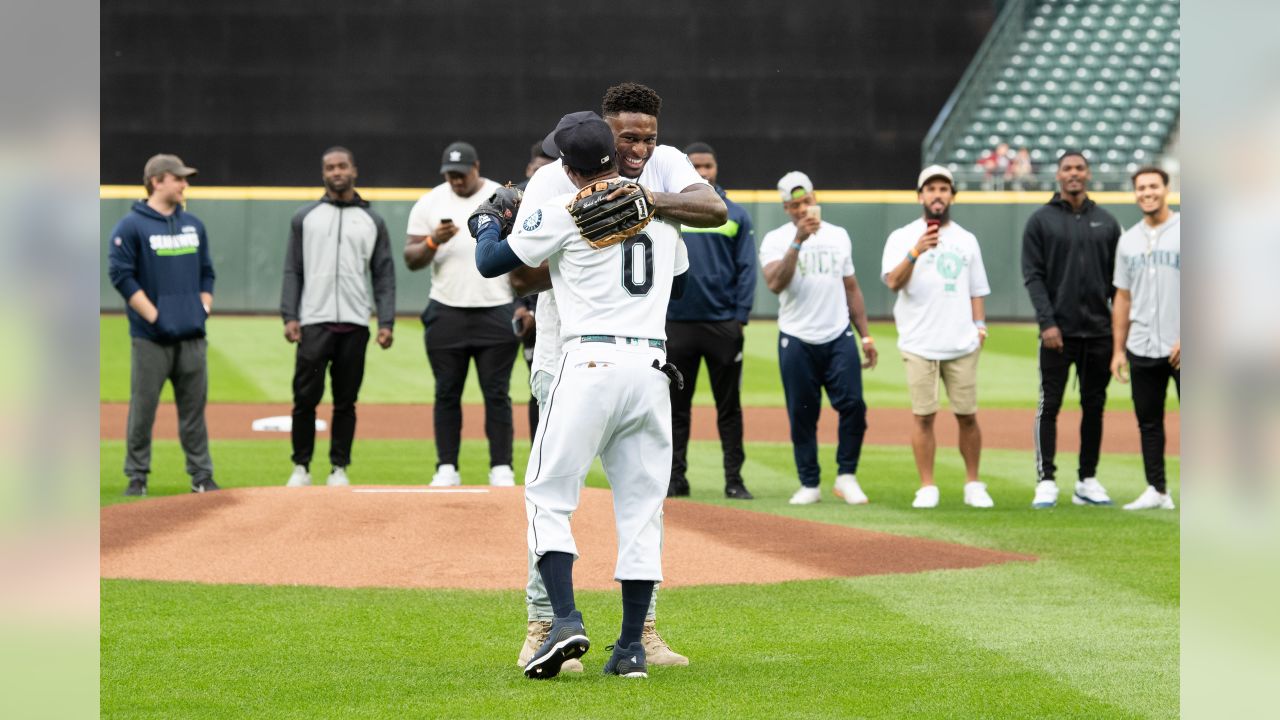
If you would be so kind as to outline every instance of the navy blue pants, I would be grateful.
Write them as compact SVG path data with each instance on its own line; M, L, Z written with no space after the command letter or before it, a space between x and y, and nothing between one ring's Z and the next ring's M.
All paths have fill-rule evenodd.
M780 332L779 362L790 425L794 456L801 484L810 487L819 487L821 474L818 458L817 425L821 409L823 388L839 416L837 458L838 474L856 474L866 428L866 405L863 399L860 358L856 341L852 333L843 334L835 340L824 344L810 344Z

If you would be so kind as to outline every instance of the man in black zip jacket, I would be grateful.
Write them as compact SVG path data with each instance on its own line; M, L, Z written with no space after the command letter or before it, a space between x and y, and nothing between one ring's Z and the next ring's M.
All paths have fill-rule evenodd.
M1056 176L1061 191L1029 218L1024 232L1022 254L1023 275L1041 332L1039 359L1041 380L1039 401L1034 430L1037 482L1032 507L1041 509L1056 506L1058 494L1054 465L1058 416L1072 363L1076 366L1082 410L1078 479L1071 502L1080 505L1111 505L1111 499L1096 478L1112 343L1111 300L1115 292L1112 282L1116 248L1122 230L1114 217L1087 197L1087 186L1091 176L1088 160L1080 153L1072 151L1060 156Z
M213 478L213 465L209 454L205 408L207 400L207 355L205 324L213 302L214 273L206 231L201 221L183 208L189 177L197 173L174 154L157 154L148 160L143 173L148 200L135 202L130 211L112 230L109 252L109 278L126 302L131 338L131 378L125 474L129 481L125 496L146 496L150 470L152 431L162 388L166 380L172 382L179 421L179 435L193 492L201 493L219 489Z
M371 274L377 313L377 344L384 350L392 346L395 306L395 268L386 224L354 190L358 172L352 151L337 145L322 153L323 198L300 208L292 219L283 277L281 307L285 340L298 344L293 382L292 443L294 469L286 485L292 487L311 485L310 464L314 449L316 408L325 390L325 373L328 369L332 378L333 414L329 457L332 470L325 483L330 486L349 485L346 468L350 463L356 423L355 406L363 379L371 308L365 277Z

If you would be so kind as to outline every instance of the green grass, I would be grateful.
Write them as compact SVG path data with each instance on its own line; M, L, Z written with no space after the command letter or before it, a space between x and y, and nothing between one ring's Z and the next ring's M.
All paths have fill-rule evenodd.
M944 504L932 512L909 508L917 479L905 448L867 447L858 476L874 503L854 508L827 499L817 506L793 507L785 503L796 484L790 450L786 445L754 443L743 473L758 499L739 508L1034 554L1039 561L968 570L770 585L671 589L660 594L660 628L675 648L693 658L689 668L656 668L648 682L630 683L597 675L620 614L616 593L585 592L578 595L596 645L586 657L587 673L542 684L524 680L513 662L523 636L523 593L218 586L132 581L102 581L102 717L143 718L628 717L1176 717L1178 713L1179 513L1127 513L1115 508L1080 508L1067 504L1051 511L1030 511L1031 452L988 450L982 470L998 507L978 512L960 505L961 463L953 448L938 453ZM424 483L431 470L434 452L428 442L360 440L351 474L356 483ZM283 483L289 469L287 441L221 441L212 444L218 480L226 487ZM693 500L721 504L718 444L695 441L690 452ZM1140 458L1108 454L1102 459L1100 477L1118 500L1128 500L1142 489ZM153 495L186 492L180 450L173 441L157 441L152 482ZM102 443L102 503L120 502L122 443ZM482 482L486 445L466 440L461 462L466 483ZM830 488L834 449L823 447L824 488ZM1170 459L1171 487L1178 498L1179 462ZM1063 455L1063 479L1073 475L1072 457ZM528 443L517 444L517 464L522 466ZM597 466L587 484L605 484Z
M209 323L210 402L267 403L290 403L294 348L283 340L280 320L269 317L219 316ZM987 408L1034 408L1038 398L1037 331L1031 324L994 325L979 368L979 406ZM385 352L371 342L360 401L368 403L429 403L433 400L434 382L426 360L420 320L402 317L398 322L395 345ZM777 365L777 326L773 321L753 321L746 328L742 401L745 406L781 407L784 403ZM873 323L872 331L881 352L879 367L863 374L865 397L870 407L909 408L903 363L896 349L896 334L892 323ZM105 314L100 319L100 399L105 402L127 402L129 397L129 339L125 317ZM528 400L528 374L523 360L517 360L511 379L512 401L521 402ZM1112 385L1107 406L1112 409L1132 409L1128 386ZM713 405L705 367L699 375L696 405ZM473 371L464 392L464 403L483 402ZM1065 408L1079 407L1073 384L1064 403ZM1178 407L1176 395L1170 392L1170 408ZM166 385L164 400L171 400L171 389Z

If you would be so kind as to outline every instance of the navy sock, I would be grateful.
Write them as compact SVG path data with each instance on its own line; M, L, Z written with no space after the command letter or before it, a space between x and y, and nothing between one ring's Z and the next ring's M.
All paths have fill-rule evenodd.
M550 551L542 556L538 563L538 568L546 589L554 613L557 618L565 618L576 610L573 587L572 570L574 559L572 554L562 552Z
M621 633L617 641L618 647L626 647L639 641L650 604L655 585L655 581L627 580L621 580L623 611Z

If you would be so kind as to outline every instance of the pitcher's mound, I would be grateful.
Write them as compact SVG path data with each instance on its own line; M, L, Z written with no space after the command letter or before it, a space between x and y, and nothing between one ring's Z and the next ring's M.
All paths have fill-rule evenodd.
M248 488L155 499L104 508L101 513L101 573L103 577L213 583L361 587L516 589L526 586L526 522L522 488L461 487L445 488L363 486L347 488ZM664 587L774 582L984 566L1032 557L683 501L665 502ZM616 549L611 492L587 487L572 522L581 557L575 565L575 586L584 589L612 589Z

